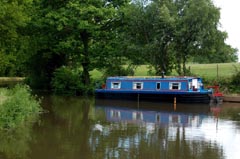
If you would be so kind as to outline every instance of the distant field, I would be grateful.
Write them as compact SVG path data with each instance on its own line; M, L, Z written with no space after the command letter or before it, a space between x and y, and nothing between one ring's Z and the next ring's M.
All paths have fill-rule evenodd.
M192 64L188 65L190 68L192 73L196 74L200 76L208 77L209 78L213 78L218 76L219 77L230 77L235 73L238 71L236 69L240 70L240 64L238 63L222 63L220 64Z
M238 68L240 71L240 63L221 63L219 64L187 64L187 67L190 68L190 69L192 73L202 77L212 78L223 77L230 77L236 72L236 68ZM135 75L138 76L148 76L148 69L147 65L140 65L135 71ZM95 70L91 72L91 74L92 78L97 79L101 77L102 73L96 70ZM173 75L177 75L176 74L173 70Z

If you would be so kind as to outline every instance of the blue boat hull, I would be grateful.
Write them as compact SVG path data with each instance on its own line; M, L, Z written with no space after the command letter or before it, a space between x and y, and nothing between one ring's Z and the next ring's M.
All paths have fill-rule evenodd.
M96 98L109 99L120 99L135 100L139 100L162 101L173 102L174 100L174 98L176 98L176 102L185 103L209 103L211 99L211 97L209 93L207 92L156 92L136 92L116 91L108 91L99 89L95 91L95 96Z

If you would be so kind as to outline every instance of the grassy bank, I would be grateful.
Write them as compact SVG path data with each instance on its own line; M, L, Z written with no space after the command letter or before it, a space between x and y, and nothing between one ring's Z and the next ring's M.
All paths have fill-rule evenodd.
M220 84L220 87L223 92L227 94L230 93L230 94L235 93L239 94L240 90L239 85L239 78L238 78L240 70L240 63L218 63L220 64L214 63L216 64L187 64L187 68L189 68L192 74L196 76L202 77L206 86L215 84L216 83ZM149 65L141 65L137 67L137 68L134 72L135 77L136 76L149 76L148 71L149 71L148 66ZM91 77L96 80L97 80L101 79L102 75L102 73L94 69L91 73ZM176 75L177 75L176 71L173 71L171 75L175 76Z
M23 77L0 77L0 86L5 86L14 85L18 83L23 83L23 82L25 78Z
M1 88L0 91L0 129L10 129L15 128L35 118L40 112L41 111L40 102L32 96L28 87L20 85L16 85L14 88L10 89Z
M189 68L192 73L196 75L205 77L210 78L215 78L219 77L226 78L230 77L234 74L236 73L236 68L240 69L240 63L222 63L218 64L214 63L216 64L187 64L187 68ZM135 73L136 76L148 76L148 74L149 68L148 70L148 65L142 65L138 66L134 73ZM96 70L93 70L91 73L93 79L97 79L101 78L102 73ZM173 71L172 75L176 75L176 73L177 72Z
M210 78L215 78L219 77L226 78L230 77L235 74L237 70L235 69L240 69L240 64L238 63L223 63L219 64L190 64L186 66L190 67L191 72L200 76L202 76Z
M187 64L187 68L190 68L191 72L196 75L203 77L212 78L222 77L223 78L231 77L232 75L236 73L236 68L240 69L240 63L221 63L217 64L216 63L212 64ZM1 84L12 83L18 83L23 81L25 79L21 77L0 77L0 86ZM149 68L148 70L148 65L141 65L137 67L137 68L134 72L135 75L138 76L146 76L150 75L148 74ZM94 70L90 72L92 78L95 79L100 79L102 75L102 73L101 72L97 70ZM173 71L172 75L177 75L175 71Z

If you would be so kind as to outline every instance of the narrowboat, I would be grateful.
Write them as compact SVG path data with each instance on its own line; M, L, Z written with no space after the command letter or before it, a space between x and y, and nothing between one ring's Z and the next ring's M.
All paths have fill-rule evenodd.
M102 87L95 90L95 94L96 98L102 98L115 99L113 98L122 99L152 100L169 101L186 102L209 103L213 93L213 89L205 89L203 83L202 78L198 77L188 77L190 76L179 77L149 76L150 77L130 76L118 76L116 77L108 77L105 84Z

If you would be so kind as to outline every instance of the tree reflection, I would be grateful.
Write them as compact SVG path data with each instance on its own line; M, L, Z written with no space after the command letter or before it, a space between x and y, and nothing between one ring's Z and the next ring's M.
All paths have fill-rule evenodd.
M50 159L59 158L77 158L77 156L81 156L84 158L93 158L88 146L88 142L90 126L94 119L94 111L93 106L95 101L90 98L70 97L53 96L49 96L44 98L43 103L44 107L49 111L42 116L41 123L36 125L34 134L37 139L36 142L32 143L31 147L33 147L30 156L30 158L40 159L45 158L52 158Z
M221 115L218 117L225 119L229 119L235 121L240 121L240 108L238 105L237 107L235 106L228 105L223 107L225 108L220 110L222 111L218 114Z
M24 125L22 125L15 129L11 131L0 131L0 157L1 159L5 158L12 159L21 158L25 159L28 158L27 156L30 151L29 141L30 142L31 142L33 138L32 137L32 127L34 119L33 118L31 123L29 123L29 122Z
M92 153L96 154L97 158L161 158L184 159L188 159L192 158L199 159L219 159L224 158L222 148L218 144L210 142L200 138L200 139L196 137L190 138L187 137L186 130L187 126L191 126L192 125L177 124L167 125L154 123L153 128L149 131L149 122L134 122L134 120L123 120L114 121L110 121L107 123L100 123L103 129L99 130L93 129L90 136L89 141L91 148ZM109 111L103 108L96 111L96 115L106 113L105 118L109 119L107 114ZM127 110L122 110L126 113L120 115L127 117ZM134 119L134 113L133 116Z
M183 108L178 107L177 111L170 110L165 107L164 111L153 108L149 109L139 109L139 105L125 109L125 107L101 107L95 106L94 99L90 98L51 96L47 96L42 101L42 105L46 112L41 114L39 122L24 128L19 129L19 131L8 133L0 132L0 158L7 159L15 158L24 159L32 158L37 159L49 158L53 159L66 158L82 158L89 159L120 158L128 159L137 158L184 159L222 159L226 153L226 145L219 144L217 139L211 140L211 135L202 134L198 131L205 121L209 129L214 130L213 136L216 136L215 121L208 107L201 109L194 107L193 111L185 107ZM225 111L221 110L217 117L221 116ZM224 126L220 121L220 128ZM209 122L204 119L212 119ZM236 127L228 127L234 130ZM230 135L235 131L230 131Z

